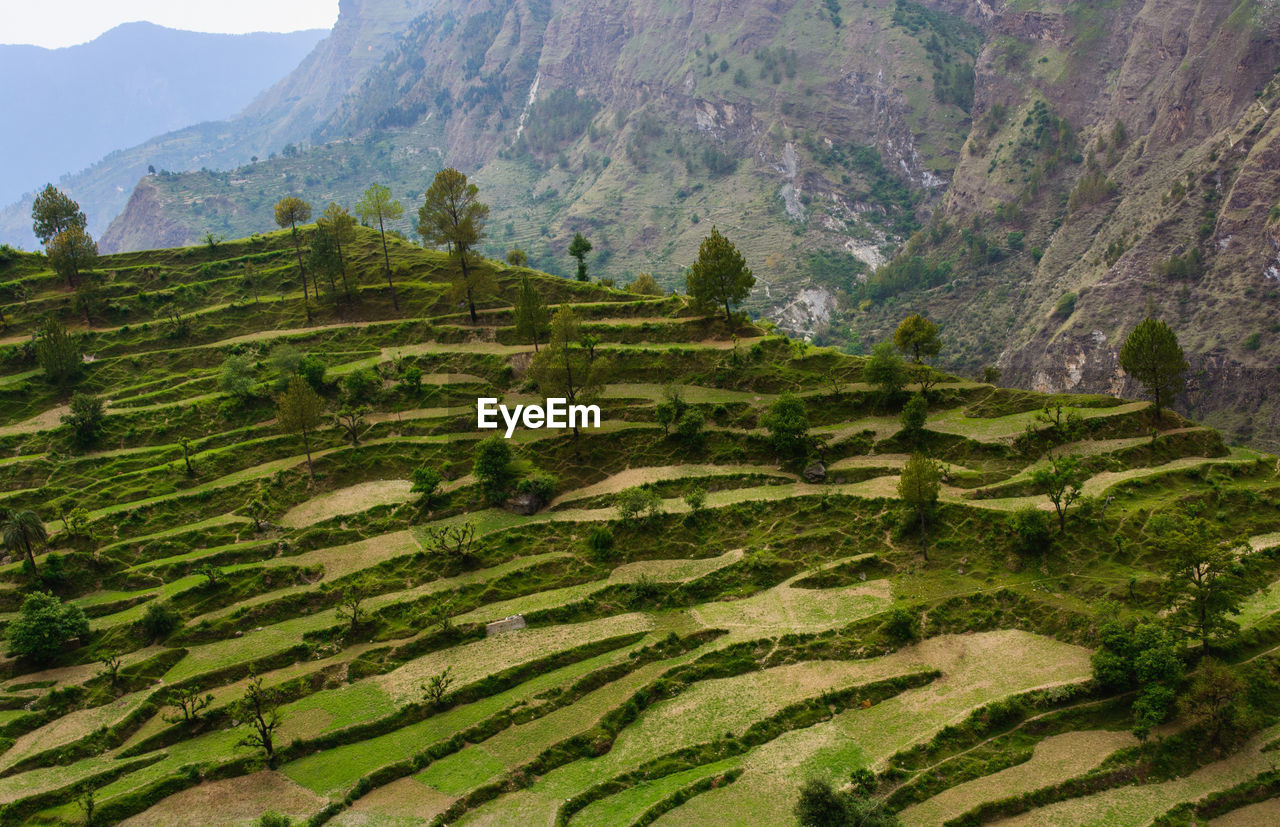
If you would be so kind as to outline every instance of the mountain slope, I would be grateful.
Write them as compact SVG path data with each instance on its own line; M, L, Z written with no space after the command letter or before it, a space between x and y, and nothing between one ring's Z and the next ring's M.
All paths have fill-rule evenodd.
M749 306L796 332L862 352L890 334L905 305L927 312L947 325L949 367L971 373L996 362L1022 387L1136 391L1114 368L1118 343L1149 306L1180 330L1194 366L1192 391L1178 403L1242 439L1280 445L1280 420L1274 396L1277 222L1268 217L1280 194L1271 159L1280 46L1280 12L1274 3L1177 0L1089 3L796 2L653 3L636 0L490 0L484 3L439 2L413 21L379 66L316 130L328 142L297 158L148 182L105 238L110 250L196 240L209 231L240 235L271 226L270 206L283 193L350 203L371 180L381 180L412 206L440 165L457 164L473 175L493 209L488 254L520 245L543 270L568 272L567 241L580 230L594 240L593 272L626 280L645 270L675 288L711 222L729 233L746 252L759 281ZM1156 275L1195 254L1205 274L1192 279ZM911 237L906 255L864 284Z
M180 31L140 22L119 25L86 44L53 50L30 46L0 46L0 75L6 79L0 90L0 110L17 115L18 123L0 133L0 151L6 162L0 169L0 203L6 204L70 171L84 168L111 151L186 125L228 117L243 108L269 84L291 71L325 34L324 30L228 35Z

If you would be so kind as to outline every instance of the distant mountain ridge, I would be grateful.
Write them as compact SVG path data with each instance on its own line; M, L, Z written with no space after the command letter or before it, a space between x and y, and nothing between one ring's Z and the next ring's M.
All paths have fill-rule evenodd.
M19 45L0 45L0 106L15 127L0 131L0 203L7 203L97 161L112 151L190 124L228 117L240 110L276 80L288 73L327 33L323 30L235 35L182 31L144 22L121 24L87 43L58 49Z

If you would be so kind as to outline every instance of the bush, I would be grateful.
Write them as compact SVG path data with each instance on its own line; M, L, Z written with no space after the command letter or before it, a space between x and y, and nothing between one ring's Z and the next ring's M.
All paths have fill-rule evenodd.
M76 393L71 397L69 414L62 416L62 422L72 428L73 441L77 447L86 448L95 444L101 432L105 416L103 403L98 397L88 394Z
M1052 543L1052 528L1049 514L1031 505L1026 505L1015 510L1008 518L1008 527L1013 537L1015 550L1024 555L1043 555Z
M587 546L595 558L602 560L608 558L614 546L614 537L612 531L606 526L594 526L588 534L587 539Z
M324 364L318 356L309 354L301 359L297 367L297 374L303 377L303 379L317 391L322 390L325 382L325 375L326 369Z
M675 433L678 438L687 442L697 442L701 436L702 429L705 421L702 413L696 409L690 408L681 415L675 424Z
M485 499L492 505L498 504L506 499L515 477L511 467L512 451L506 440L499 436L495 435L479 441L476 449L473 470Z
M557 480L553 475L542 471L538 471L521 480L517 485L516 490L518 494L530 494L543 503L550 502L556 488Z
M222 391L237 399L244 399L252 395L255 382L255 362L246 355L230 355L222 364L219 375L219 386Z
M349 373L343 381L343 393L347 401L354 404L371 402L381 388L382 382L375 372L367 368Z
M136 623L146 639L151 642L160 642L177 629L181 622L181 616L170 604L162 602L152 602L148 606L142 618Z
M269 811L260 816L258 820L254 823L254 827L292 827L293 821L289 816Z
M779 454L796 456L802 454L807 450L809 442L808 437L809 422L803 401L790 393L783 393L772 405L761 421L762 425L770 431L773 447Z
M889 614L884 624L885 633L892 639L901 643L913 642L919 638L920 631L919 616L914 612L902 606L893 609Z
M1067 293L1060 298L1055 308L1054 312L1056 316L1063 318L1069 317L1074 312L1077 299L1077 293Z

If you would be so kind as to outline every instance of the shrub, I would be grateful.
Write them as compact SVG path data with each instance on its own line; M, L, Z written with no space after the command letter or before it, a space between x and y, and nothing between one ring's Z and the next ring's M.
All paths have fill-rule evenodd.
M908 643L918 639L920 631L919 618L915 612L901 606L893 609L889 614L884 624L885 633L892 639L901 643Z
M614 546L614 536L609 526L595 526L589 532L587 538L587 547L597 559L607 559Z
M705 420L703 414L696 409L690 408L683 413L676 422L675 429L676 436L687 442L695 442L699 440Z
M557 482L554 476L546 472L538 471L519 481L516 488L518 494L530 494L543 503L549 502L553 496Z
M506 499L514 479L514 473L511 467L512 451L506 440L499 436L494 435L479 442L476 449L473 470L486 500L491 504L497 504Z
M89 629L88 621L82 609L74 605L64 605L60 599L50 594L38 592L28 596L22 603L18 616L10 623L7 633L13 654L40 662L48 661L64 649L71 640L88 635Z
M809 443L808 436L809 422L803 401L789 393L783 393L772 405L761 421L763 426L770 431L773 447L780 455L801 455L807 448Z
M1069 317L1074 312L1077 299L1077 293L1067 293L1060 298L1055 308L1054 314L1059 317L1064 318Z
M181 624L181 616L170 604L162 602L152 602L148 606L142 617L137 623L138 627L148 641L158 642L169 636Z
M98 397L88 394L76 393L71 397L69 414L62 416L62 422L72 427L73 441L80 448L89 447L96 443L101 431L105 416L103 403Z
M1052 539L1052 529L1049 514L1030 504L1016 509L1008 518L1008 527L1013 537L1015 550L1024 555L1043 555L1050 546Z
M343 393L349 403L361 403L370 402L381 388L381 380L374 371L366 368L349 373L343 381Z

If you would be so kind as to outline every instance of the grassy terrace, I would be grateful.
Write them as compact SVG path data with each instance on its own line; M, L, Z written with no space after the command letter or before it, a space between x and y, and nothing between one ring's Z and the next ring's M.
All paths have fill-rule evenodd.
M1280 485L1275 458L1234 446L1173 414L1156 424L1147 403L1094 396L1047 397L944 376L931 390L923 445L947 468L927 557L897 501L897 482L911 450L894 401L863 380L863 359L790 341L762 326L701 319L680 296L647 297L486 262L499 287L482 301L477 325L448 296L451 261L402 241L391 244L399 311L384 281L377 236L363 229L349 255L353 301L339 301L324 282L308 318L287 235L103 258L103 311L86 330L63 285L32 255L0 270L10 329L0 351L0 507L36 510L51 536L37 552L38 584L17 558L0 564L0 623L11 624L28 592L44 587L88 613L91 631L44 664L6 656L0 676L0 824L82 824L81 796L88 789L108 823L246 825L267 809L319 824L787 824L803 781L816 776L842 784L861 768L881 774L880 794L908 825L994 821L993 801L1103 773L1133 748L1126 709L1088 684L1100 610L1131 617L1156 610L1162 566L1149 521L1176 502L1190 503L1250 544L1264 574L1238 618L1247 641L1223 657L1267 663L1280 640ZM474 470L474 397L539 400L529 369L534 346L517 335L511 308L519 277L528 275L549 304L573 306L613 368L601 395L604 426L581 433L519 430L510 442L518 476L552 475L555 489L532 515L487 502ZM1009 815L1028 823L1146 824L1175 807L1252 781L1268 770L1269 729L1234 753L1210 757L1180 777L1096 786ZM27 342L49 312L77 334L86 359L76 388L105 400L105 427L93 446L78 446L64 423L70 392L46 381ZM364 376L365 426L357 446L327 420L310 438L313 476L300 438L279 428L273 398L300 358L324 367L320 396L336 412ZM1084 458L1084 498L1043 557L1019 555L1007 514L1024 505L1053 510L1034 472L1068 453ZM764 415L784 393L800 397L822 450L826 479L806 479L807 460L775 453ZM279 694L281 722L272 761L241 742L235 705L255 677ZM970 737L950 728L1018 696L1036 697L1038 719ZM663 432L657 410L672 380L705 421L696 439ZM241 399L226 394L219 376L230 356L246 356L256 390ZM172 694L185 688L212 697L199 722L175 720ZM642 486L657 504L649 518L620 519L619 497ZM414 470L427 466L443 473L441 493L426 507L411 489ZM1061 440L1037 413L1048 402L1080 417L1077 431ZM475 530L465 554L441 551L441 531ZM895 634L889 621L904 608L920 628L916 641ZM487 637L484 624L517 613L529 627ZM441 703L427 703L423 684L444 673L451 681ZM264 279L256 299L240 282L247 261ZM148 629L158 606L176 619L171 629ZM85 529L69 533L62 518L80 508ZM172 303L187 322L178 328L157 312ZM102 660L120 657L119 680L104 676ZM345 598L361 596L354 623ZM1028 428L1043 445L1025 451Z

